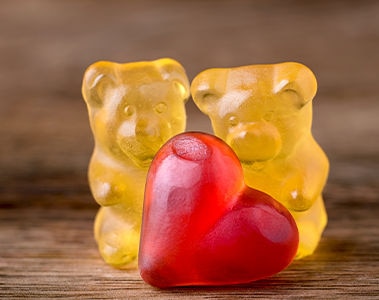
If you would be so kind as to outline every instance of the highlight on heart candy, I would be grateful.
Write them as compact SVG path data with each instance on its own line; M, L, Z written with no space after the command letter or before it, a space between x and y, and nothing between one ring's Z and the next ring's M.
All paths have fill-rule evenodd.
M294 220L286 208L267 194L248 187L245 183L241 164L233 151L225 142L214 136L197 132L186 132L178 135L171 139L159 150L150 167L146 183L139 256L139 267L141 276L148 284L161 288L180 286L225 285L247 283L273 275L284 269L292 262L297 250L299 239L298 230Z

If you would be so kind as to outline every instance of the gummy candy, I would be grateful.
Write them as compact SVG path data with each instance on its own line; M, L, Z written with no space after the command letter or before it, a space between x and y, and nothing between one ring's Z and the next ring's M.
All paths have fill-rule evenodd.
M189 83L183 67L177 62L171 59L166 58L148 62L135 62L123 64L103 61L95 63L86 70L83 80L82 93L88 108L89 119L95 142L94 151L89 166L88 176L91 190L95 199L101 206L95 220L94 230L100 253L107 263L120 268L129 268L136 267L139 243L145 182L148 168L157 150L171 137L185 130L186 119L185 102L189 96Z
M290 62L270 65L255 65L231 68L208 69L197 75L190 86L194 101L201 111L209 116L215 135L227 142L236 153L242 163L246 183L251 187L267 193L287 207L296 220L300 235L300 241L297 258L312 254L317 246L327 222L327 217L321 193L326 182L329 168L328 159L311 134L312 112L312 100L316 93L317 83L314 75L305 65Z
M139 258L139 267L142 278L151 285L162 288L193 285L220 285L245 283L270 276L282 270L290 264L296 253L299 237L295 221L287 209L268 195L245 185L241 164L231 148L219 138L203 133L188 132L180 134L174 137L161 148L152 163L147 177Z

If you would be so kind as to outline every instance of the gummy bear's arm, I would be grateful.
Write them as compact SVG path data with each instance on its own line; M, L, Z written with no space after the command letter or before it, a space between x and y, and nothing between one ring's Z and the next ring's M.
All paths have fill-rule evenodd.
M138 172L134 170L125 170L126 167L110 158L110 157L103 154L99 151L95 151L91 159L88 173L91 190L96 201L96 202L102 206L108 206L117 204L130 205L135 206L135 200L140 198L143 199L143 191L135 188L139 183L140 180L144 180L146 174L142 174L143 171Z
M287 203L288 203L287 207L296 211L301 211L309 209L320 196L326 182L329 170L329 163L325 154L318 144L312 139L301 145L293 160L294 169L291 175L287 179L283 192L288 196Z

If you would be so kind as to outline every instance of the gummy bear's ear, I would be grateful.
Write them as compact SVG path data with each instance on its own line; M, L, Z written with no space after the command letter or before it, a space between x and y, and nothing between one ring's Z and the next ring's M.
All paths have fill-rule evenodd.
M93 64L88 67L84 74L82 85L82 94L84 99L90 107L100 107L103 105L103 101L105 90L105 88L114 83L116 79L114 69L117 64L110 62L100 61Z
M316 93L317 89L317 82L315 76L311 70L307 67L299 63L290 62L286 63L278 64L274 73L274 94L282 93L284 95L290 96L298 107L301 108L311 101L314 97Z
M183 67L180 63L175 60L168 58L163 58L154 61L161 74L163 79L170 81L177 87L183 99L183 101L187 101L190 95L189 82L188 78L185 71Z
M192 82L191 87L191 91L192 97L194 101L197 106L203 113L208 114L215 106L219 99L223 96L226 86L226 82L228 71L225 69L209 69L202 72L195 77Z

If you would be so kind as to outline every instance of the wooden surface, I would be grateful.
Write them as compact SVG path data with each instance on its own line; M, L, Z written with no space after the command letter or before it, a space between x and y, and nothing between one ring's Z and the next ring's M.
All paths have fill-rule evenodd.
M231 299L236 298L291 299L334 299L379 298L379 125L378 121L379 45L379 2L375 1L75 1L9 1L0 1L0 298L64 298L173 299L180 298ZM137 271L129 272L116 270L104 264L100 258L92 234L92 226L97 207L90 194L86 179L86 170L93 145L85 107L80 94L81 78L85 68L92 62L103 59L122 62L152 59L166 56L176 58L184 65L191 80L200 71L207 68L287 61L298 61L307 65L315 72L319 82L319 90L314 103L314 134L331 159L331 171L325 194L329 223L317 252L312 256L294 263L287 269L271 278L243 286L215 288L179 288L161 291L150 287L141 280ZM188 102L188 129L210 131L209 122Z

